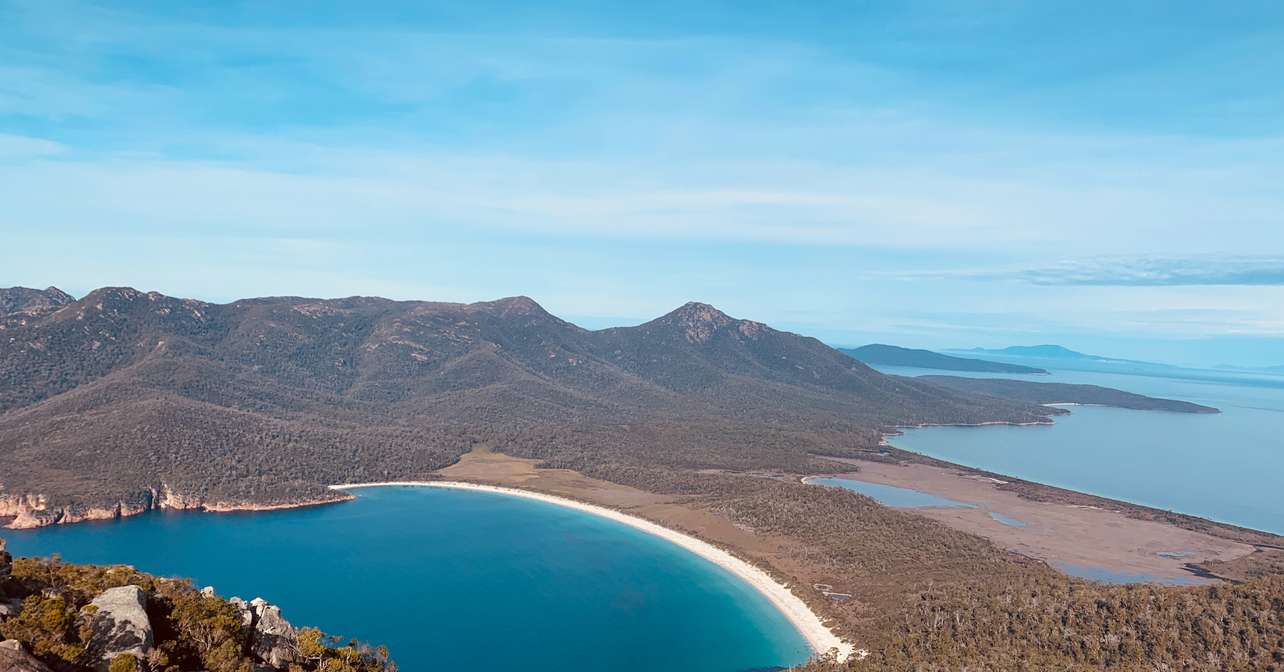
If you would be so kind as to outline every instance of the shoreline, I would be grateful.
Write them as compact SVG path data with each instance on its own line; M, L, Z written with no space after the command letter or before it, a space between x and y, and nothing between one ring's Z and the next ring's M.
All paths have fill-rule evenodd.
M1007 482L935 464L870 462L855 466L857 471L836 471L828 477L910 490L956 503L950 504L885 505L941 522L955 529L986 538L1006 550L1040 561L1065 574L1093 579L1081 572L1103 570L1106 582L1139 582L1182 585L1224 578L1200 569L1204 563L1233 562L1255 552L1251 544L1180 527L1161 521L1132 518L1122 511L1067 502L1037 501L1023 497L1021 492L1004 488ZM816 486L815 476L803 476L801 482Z
M279 511L335 504L351 501L352 497L337 496L324 499L310 499L291 502L263 503L217 501L213 502L189 501L180 497L171 501L154 499L152 504L141 506L119 502L113 505L73 509L68 506L46 508L23 503L31 501L40 501L42 496L0 498L0 529L21 531L88 522L99 522L124 519L153 511L184 511L228 514Z
M839 663L851 658L862 659L869 653L863 649L857 649L834 634L810 608L784 584L780 583L764 570L708 542L639 517L608 508L558 496L520 489L455 481L387 481L329 485L329 489L342 491L376 487L433 487L481 492L526 498L572 509L611 520L663 539L716 565L747 584L766 598L806 640L813 653L819 656L833 655Z
M886 462L889 458L893 461L953 469L971 476L990 480L1001 489L1014 491L1030 501L1067 503L1116 511L1134 519L1164 522L1183 529L1199 531L1250 544L1270 548L1279 548L1282 534L1179 511L1164 509L1128 500L1100 495L1006 474L1002 474L979 467L943 459L894 445L890 441L904 434L904 430L947 426L968 427L980 427L993 425L1026 426L1054 425L1054 420L1044 423L982 423L967 425L902 425L883 432L878 445L880 452L850 457L815 455L824 459L849 464ZM1073 404L1079 406L1101 406L1096 404ZM1066 406L1065 401L1055 406Z

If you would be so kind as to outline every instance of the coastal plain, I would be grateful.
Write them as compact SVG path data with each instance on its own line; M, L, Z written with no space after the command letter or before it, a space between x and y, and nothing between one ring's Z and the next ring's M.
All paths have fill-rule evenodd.
M918 490L973 506L919 507L914 512L966 532L982 536L1011 551L1047 562L1054 567L1072 566L1098 568L1113 574L1180 583L1197 583L1211 580L1192 572L1189 566L1212 562L1227 562L1249 555L1257 549L1254 545L1160 522L1130 517L1122 512L1091 505L1031 500L1014 491L1000 489L1007 481L954 468L924 464L859 461L859 471L850 473L836 472L837 477ZM1000 521L992 513L1020 522L1021 526Z

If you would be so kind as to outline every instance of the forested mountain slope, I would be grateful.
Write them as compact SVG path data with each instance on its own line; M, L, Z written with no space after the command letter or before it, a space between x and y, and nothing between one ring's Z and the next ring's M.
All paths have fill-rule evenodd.
M1036 405L959 392L880 373L810 338L727 316L709 305L691 303L643 325L592 332L562 321L525 296L471 304L401 301L364 297L330 300L278 297L214 304L122 288L102 288L75 302L56 290L6 290L0 323L0 515L23 516L25 525L127 512L160 506L226 508L322 500L339 496L321 487L332 482L421 476L448 464L477 444L579 465L636 464L808 470L811 453L841 454L876 444L883 429L900 424L1042 420L1049 412Z

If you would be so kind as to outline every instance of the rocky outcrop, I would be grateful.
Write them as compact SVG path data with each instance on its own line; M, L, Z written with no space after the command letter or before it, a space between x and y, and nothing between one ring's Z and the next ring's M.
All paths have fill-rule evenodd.
M298 661L297 646L297 632L293 625L282 617L280 608L257 596L248 603L238 597L232 597L227 600L240 611L242 622L251 632L251 643L252 653L269 668L284 669L291 663ZM204 587L201 592L211 598L214 594L214 587Z
M103 567L72 565L44 559L28 559L26 570L0 583L10 598L25 598L16 604L18 618L31 616L14 629L2 628L16 639L0 642L0 672L49 672L48 665L58 672L108 672L124 668L155 672L173 661L172 654L178 651L184 662L182 669L226 669L260 672L317 672L338 669L378 672L395 668L385 655L370 649L340 651L324 645L308 648L308 659L299 654L300 637L325 636L309 628L298 630L282 617L280 608L260 598L247 602L236 597L223 601L211 586L196 592L187 581L147 576L125 566ZM69 633L84 650L62 648ZM74 622L69 624L62 617L68 607L78 609ZM237 612L240 623L228 627L227 618ZM115 586L123 578L141 585ZM11 625L10 617L0 617L0 626ZM0 538L0 555L5 546Z
M20 643L15 640L6 640L0 643L0 672L50 672L50 668L25 651Z
M146 593L138 586L129 585L109 589L101 593L82 610L82 617L89 634L86 644L86 653L90 658L106 663L118 655L132 655L142 660L154 644L154 633L146 611Z
M253 631L253 653L268 665L278 669L287 667L289 663L295 662L297 653L297 634L295 628L281 616L280 608L256 597L248 605L253 615L252 625Z
M247 628L253 628L255 620L255 615L249 604L239 597L234 596L227 601L237 608L240 614L243 625Z

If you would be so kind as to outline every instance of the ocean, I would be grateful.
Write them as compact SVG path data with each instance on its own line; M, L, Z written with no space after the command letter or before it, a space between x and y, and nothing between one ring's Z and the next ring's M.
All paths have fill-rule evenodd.
M1219 380L1199 380L1157 376L1053 370L1051 375L1028 376L949 373L1023 379L1038 382L1089 383L1154 396L1186 400L1222 409L1222 414L1204 415L1085 406L1070 407L1071 415L1057 417L1053 426L932 427L911 429L889 441L894 446L959 464L1088 493L1276 533L1284 533L1284 378L1272 380L1218 373ZM899 367L877 367L881 371L903 375L944 374L940 371Z

